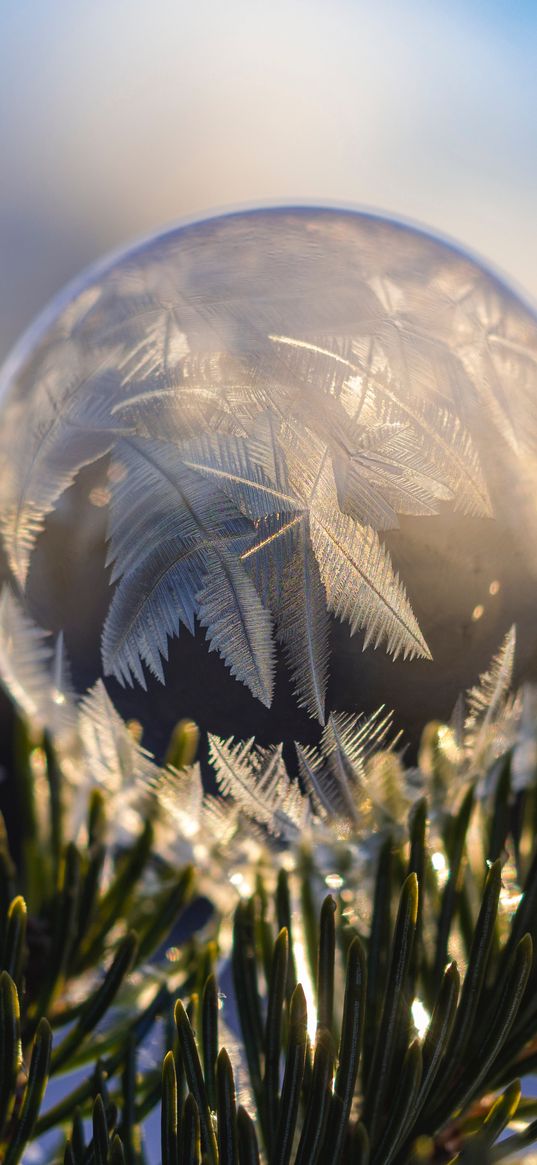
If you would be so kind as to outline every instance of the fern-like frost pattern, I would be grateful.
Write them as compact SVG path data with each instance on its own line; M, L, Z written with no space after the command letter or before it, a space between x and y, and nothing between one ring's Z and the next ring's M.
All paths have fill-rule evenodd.
M516 449L531 487L537 437L537 413L534 407L537 331L532 315L476 264L423 234L363 215L289 210L230 216L161 236L92 275L37 326L3 373L1 527L10 569L22 592L26 586L37 540L84 468L109 458L108 562L113 590L102 633L103 672L126 684L146 685L148 673L164 683L170 638L201 628L234 677L267 707L273 699L277 644L287 661L299 705L334 734L337 721L326 718L330 616L341 620L369 646L408 658L432 655L403 576L394 567L384 537L408 516L425 521L449 510L487 519L495 514L496 494L490 488L490 466L507 466L508 451ZM529 512L524 498L513 499L522 525ZM303 756L304 773L313 782L317 764Z

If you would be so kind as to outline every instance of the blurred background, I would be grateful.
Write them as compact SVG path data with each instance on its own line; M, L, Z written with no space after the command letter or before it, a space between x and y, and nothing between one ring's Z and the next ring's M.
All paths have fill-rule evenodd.
M537 6L532 0L405 0L226 0L109 0L105 3L65 0L0 0L0 358L45 301L83 266L109 250L172 221L230 207L275 202L333 202L375 208L414 220L456 239L485 258L537 301L537 151L535 142Z

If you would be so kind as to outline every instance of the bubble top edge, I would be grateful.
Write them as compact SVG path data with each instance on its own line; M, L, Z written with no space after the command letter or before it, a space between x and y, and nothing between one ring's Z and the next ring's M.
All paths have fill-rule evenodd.
M330 203L296 201L235 207L197 214L172 222L111 249L84 267L52 296L19 336L0 365L0 402L23 365L29 349L35 346L72 300L86 288L123 261L140 256L157 241L162 244L205 225L214 225L238 218L261 219L265 217L282 218L289 215L358 220L408 234L450 252L453 256L471 263L485 276L490 279L522 309L535 316L537 308L526 291L518 286L515 281L469 247L436 229L401 215L366 207L358 207L335 201Z

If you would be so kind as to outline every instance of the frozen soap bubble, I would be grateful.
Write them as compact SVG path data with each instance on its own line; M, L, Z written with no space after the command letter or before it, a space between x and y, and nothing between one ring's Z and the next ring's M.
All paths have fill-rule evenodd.
M101 674L121 711L140 720L158 752L178 717L188 715L216 733L269 741L313 738L328 710L370 710L385 703L412 737L427 719L447 717L458 694L483 671L513 622L519 626L518 677L534 672L537 658L537 322L528 308L494 276L460 251L417 230L365 214L315 209L280 209L230 215L169 231L95 269L61 295L24 338L4 369L1 382L1 509L4 550L13 584L38 625L64 634L76 688L82 692Z

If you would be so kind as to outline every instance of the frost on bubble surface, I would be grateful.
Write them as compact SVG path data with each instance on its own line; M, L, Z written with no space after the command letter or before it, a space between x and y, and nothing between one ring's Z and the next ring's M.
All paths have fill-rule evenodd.
M440 516L483 524L500 521L524 547L529 571L534 571L536 539L537 327L533 316L504 286L466 256L420 232L365 215L315 210L277 210L227 216L172 231L128 252L61 297L6 365L1 388L1 452L0 509L5 550L15 585L23 596L43 530L84 467L107 463L106 486L96 503L106 507L110 588L101 637L102 671L124 685L145 685L151 675L165 682L170 639L203 628L209 649L218 652L231 672L264 705L271 706L279 654L286 660L298 703L322 724L327 717L331 614L346 624L362 645L405 659L430 658L434 651L414 601L412 571L404 553L407 528L417 538ZM393 558L388 537L399 530L400 565Z

